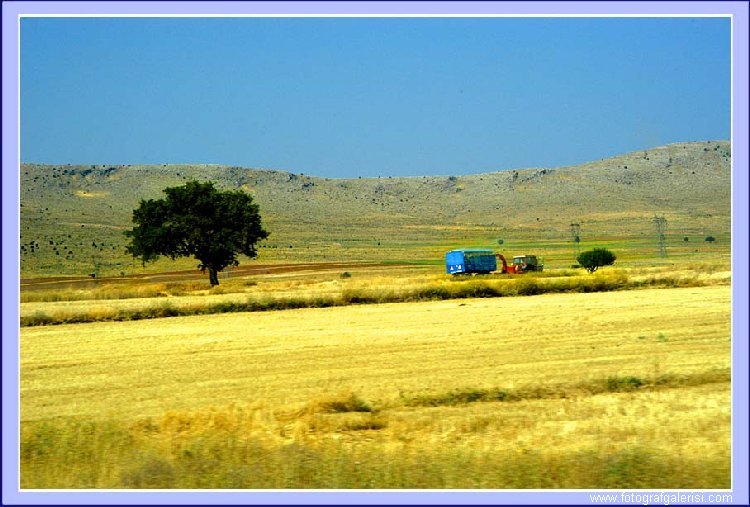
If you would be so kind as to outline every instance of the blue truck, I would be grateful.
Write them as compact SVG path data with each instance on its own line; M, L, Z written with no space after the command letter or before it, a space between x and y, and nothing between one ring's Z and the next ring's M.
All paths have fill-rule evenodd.
M498 270L497 260L503 263L498 273L507 274L521 274L533 271L543 272L543 259L534 255L521 255L513 257L512 263L508 263L502 254L495 254L491 249L460 249L451 251L446 254L446 273L451 274L486 274Z
M497 270L497 259L495 254L492 250L486 249L460 249L451 251L446 254L446 272L449 274L474 273L489 273Z

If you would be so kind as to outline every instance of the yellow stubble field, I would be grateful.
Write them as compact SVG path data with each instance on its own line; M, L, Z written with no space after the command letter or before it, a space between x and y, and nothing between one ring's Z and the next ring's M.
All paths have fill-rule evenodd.
M729 487L731 406L730 397L730 286L717 286L354 306L21 328L22 485L26 487L478 487ZM68 455L38 452L49 432L103 460L94 472ZM194 456L208 453L219 461L212 473L194 471ZM432 482L421 475L422 456L430 456ZM313 472L302 467L311 454L313 464ZM481 393L511 393L491 399ZM266 455L262 465L253 456Z

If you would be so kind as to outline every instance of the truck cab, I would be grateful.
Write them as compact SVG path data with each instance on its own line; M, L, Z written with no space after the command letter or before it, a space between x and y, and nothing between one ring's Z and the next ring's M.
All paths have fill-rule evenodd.
M515 256L513 259L513 264L515 272L536 271L543 271L543 264L539 262L539 261L535 255L523 255L521 256Z

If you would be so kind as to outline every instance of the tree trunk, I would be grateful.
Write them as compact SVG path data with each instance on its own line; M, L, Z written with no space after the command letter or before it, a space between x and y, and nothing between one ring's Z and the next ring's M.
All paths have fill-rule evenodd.
M219 285L218 274L217 270L215 268L209 267L208 267L210 283L212 287L215 286Z

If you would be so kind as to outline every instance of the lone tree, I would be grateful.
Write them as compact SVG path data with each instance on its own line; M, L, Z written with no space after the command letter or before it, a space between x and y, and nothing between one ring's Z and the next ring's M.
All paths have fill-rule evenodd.
M591 250L585 251L578 255L577 259L578 263L590 273L595 272L599 267L614 264L616 258L615 254L604 248L596 248Z
M208 271L211 286L219 285L218 273L228 266L238 266L237 254L243 254L251 258L257 255L255 244L269 235L262 227L258 207L249 195L241 191L218 191L211 182L203 183L192 181L180 186L163 189L167 198L155 200L141 200L138 208L133 211L134 228L124 233L130 240L126 251L145 262L156 260L161 254L173 259L192 256L200 261L199 269Z

